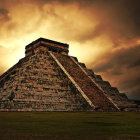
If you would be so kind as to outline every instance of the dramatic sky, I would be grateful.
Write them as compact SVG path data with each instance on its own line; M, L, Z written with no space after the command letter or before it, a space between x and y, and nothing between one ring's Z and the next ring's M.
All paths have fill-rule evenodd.
M117 87L122 92L127 93L128 97L132 99L140 99L140 0L0 0L0 74L1 74L17 62L20 58L24 57L25 47L26 45L40 37L42 37L70 44L70 55L76 56L80 61L85 63L89 68L93 69L96 73L101 74L104 80L109 80L112 85Z

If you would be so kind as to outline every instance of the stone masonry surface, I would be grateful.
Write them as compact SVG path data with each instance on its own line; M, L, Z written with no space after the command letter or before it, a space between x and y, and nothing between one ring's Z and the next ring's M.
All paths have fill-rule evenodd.
M103 80L100 75L96 75L92 70L86 68L85 64L78 62L77 57L72 57L68 55L68 44L66 44L42 38L37 39L37 40L26 46L26 56L1 76L0 77L0 111L121 111L140 111L139 106L132 101L129 101L127 97L124 93L120 93L117 88L111 86L109 82ZM51 54L55 55L53 58ZM60 62L61 66L57 63Z
M3 85L0 89L0 110L3 111L77 111L92 110L90 106L88 105L84 99L76 90L77 89L72 89L72 88L71 84L67 78L51 58L48 54L47 52L36 52L38 53L30 57L28 61L22 64L22 67L17 68L15 72L9 76L9 78L5 81Z

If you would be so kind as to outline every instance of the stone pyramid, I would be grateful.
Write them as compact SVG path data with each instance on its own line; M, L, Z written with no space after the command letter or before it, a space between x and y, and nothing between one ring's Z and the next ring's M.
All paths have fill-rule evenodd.
M77 58L68 55L69 50L68 49L70 45L58 42L42 38L39 38L30 44L26 46L25 57L12 67L0 77L0 111L116 111L127 110L131 108L136 108L136 104L130 102L125 94L119 93L118 89L111 86L109 82L103 80L100 75L96 75L92 70L86 68L85 64L78 62Z

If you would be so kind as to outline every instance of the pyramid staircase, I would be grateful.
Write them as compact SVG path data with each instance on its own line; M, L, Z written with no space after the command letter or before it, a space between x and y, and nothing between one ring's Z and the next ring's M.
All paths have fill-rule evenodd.
M58 42L42 38L37 39L37 40L26 46L26 56L22 59L5 73L0 77L0 111L115 111L126 110L129 108L136 108L136 104L129 101L125 94L120 94L118 90L110 86L109 82L103 81L99 75L95 75L92 70L86 68L85 64L78 62L77 58L68 56L68 44Z
M129 100L125 93L120 93L118 89L116 87L112 87L110 83L108 81L104 81L100 75L96 75L93 71L94 70L88 69L86 68L85 64L81 63L78 64L82 67L83 67L83 68L87 73L88 75L94 82L98 87L98 88L104 92L104 93L108 98L109 99L121 110L119 111L138 111L138 112L140 111L139 107L133 100Z

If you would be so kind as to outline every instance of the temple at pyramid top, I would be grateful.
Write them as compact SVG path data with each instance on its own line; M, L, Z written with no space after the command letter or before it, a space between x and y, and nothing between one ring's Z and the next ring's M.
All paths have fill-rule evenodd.
M68 51L69 46L68 44L62 43L55 41L43 38L40 38L36 40L26 46L26 50L25 52L26 56L32 55L36 52L34 51L40 50L47 51L51 51L63 54L68 55L69 49Z

